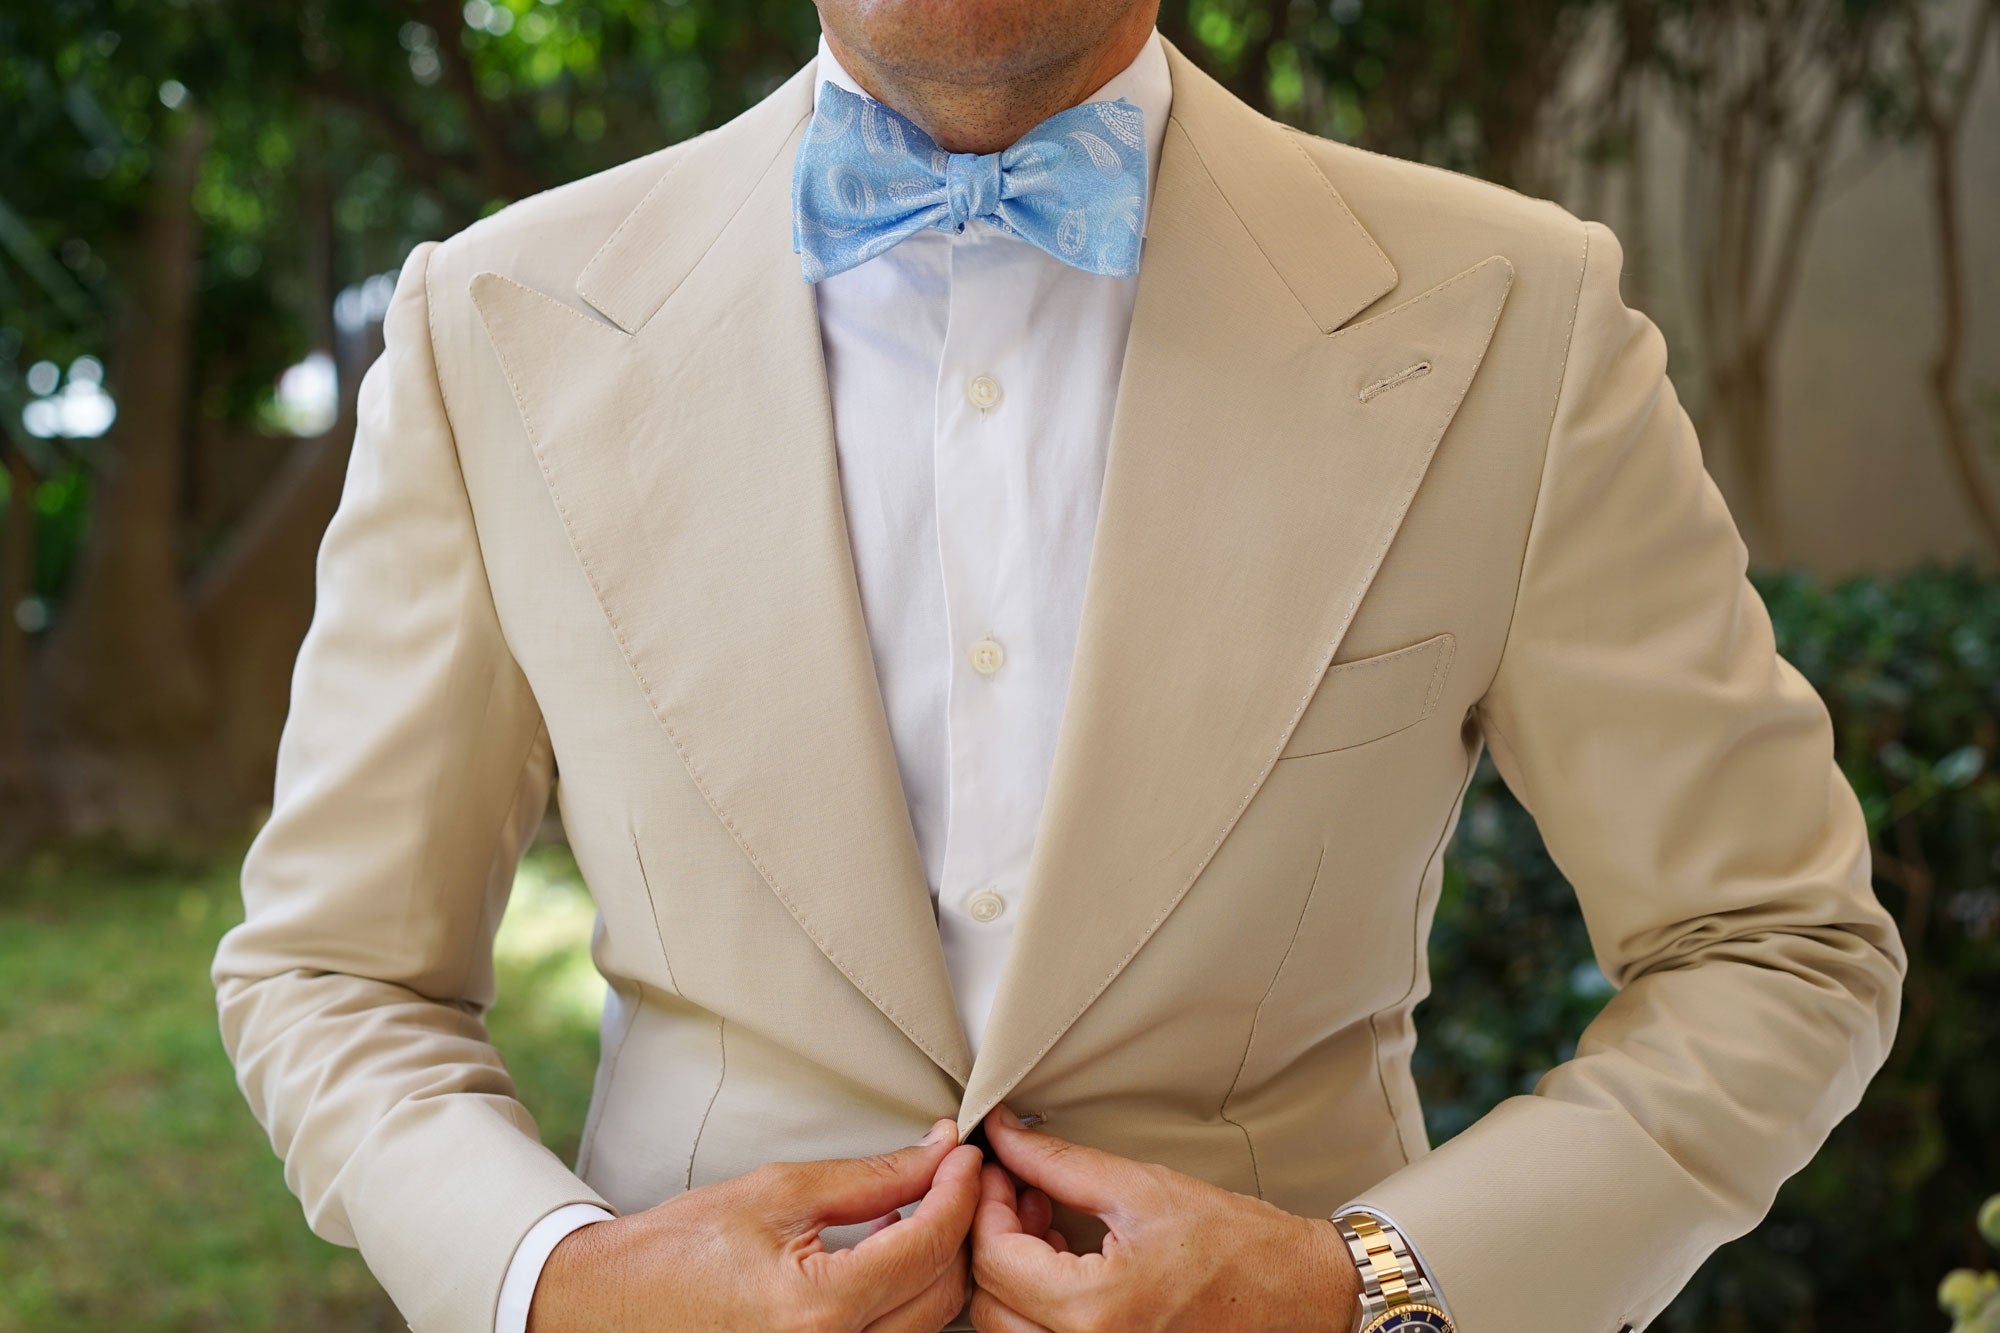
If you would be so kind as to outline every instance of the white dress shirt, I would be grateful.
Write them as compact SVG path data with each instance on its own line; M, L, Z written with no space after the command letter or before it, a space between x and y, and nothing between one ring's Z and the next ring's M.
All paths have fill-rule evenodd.
M959 233L926 228L882 254L815 284L845 516L871 650L958 1011L976 1053L1017 919L1071 671L1116 395L1138 280L1088 274L976 218ZM1172 97L1167 58L1156 31L1127 66L1084 101L1126 99L1143 111L1150 200ZM519 1245L502 1290L498 1333L520 1333L545 1258L569 1231L612 1215L591 1205L571 1205L545 1217ZM820 78L867 97L820 38Z

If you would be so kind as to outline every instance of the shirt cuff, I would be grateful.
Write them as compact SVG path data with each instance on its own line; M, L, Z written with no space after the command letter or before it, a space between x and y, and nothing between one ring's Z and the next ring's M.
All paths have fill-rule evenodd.
M1366 1204L1351 1202L1335 1210L1334 1216L1352 1212L1365 1214L1388 1226L1394 1227L1403 1240L1426 1280L1431 1284L1435 1303L1443 1310L1448 1319L1452 1317L1450 1305L1436 1279L1432 1268L1424 1258L1415 1238L1390 1216L1379 1209Z
M542 1270L557 1244L572 1232L590 1224L614 1219L614 1214L594 1204L572 1203L558 1208L546 1215L530 1229L517 1246L506 1273L498 1300L495 1333L525 1333L531 1304Z

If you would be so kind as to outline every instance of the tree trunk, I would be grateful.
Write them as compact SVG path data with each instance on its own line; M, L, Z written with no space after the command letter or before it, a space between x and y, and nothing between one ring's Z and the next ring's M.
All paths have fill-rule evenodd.
M113 378L120 411L96 471L90 521L74 584L36 671L38 701L54 738L44 767L59 820L72 831L151 835L172 831L206 795L186 778L188 759L205 734L210 698L180 585L179 508L200 230L191 195L209 135L205 122L191 117L161 157L128 271L127 301L119 313Z
M310 289L317 345L335 352L340 396L336 422L318 438L299 441L250 509L235 523L229 542L195 582L190 597L197 639L211 686L230 706L215 719L213 781L227 790L246 813L269 798L275 773L275 754L289 706L292 668L313 612L317 549L340 498L357 419L358 387L363 371L380 349L379 329L371 327L344 342L331 317L337 286L332 184L316 173L305 181L305 221L310 233ZM258 445L239 443L227 447L233 452Z
M246 810L270 796L277 745L289 707L292 666L313 614L317 549L340 496L356 422L356 392L362 370L380 341L370 338L363 353L341 359L341 408L334 426L320 438L300 442L253 512L240 524L229 545L196 585L192 596L196 633L211 685L230 705L215 718L213 781Z
M1907 44L1919 93L1921 125L1930 157L1932 218L1937 248L1939 296L1939 338L1926 383L1948 455L1960 480L1963 496L1991 553L2000 558L2000 497L1981 453L1961 395L1961 377L1966 338L1966 308L1963 242L1959 222L1960 177L1959 150L1963 117L1983 68L1987 33L1997 6L1989 0L1979 11L1967 43L1970 52L1957 89L1940 88L1924 63L1930 50L1919 6L1906 5Z
M1783 535L1771 477L1775 410L1772 398L1771 354L1767 345L1752 343L1715 368L1713 415L1737 465L1742 488L1742 510L1756 547L1768 558L1782 551Z
M1939 137L1933 143L1933 207L1939 258L1940 341L1926 380L1948 454L1960 479L1963 495L1993 556L2000 557L2000 503L1974 437L1972 425L1962 400L1959 380L1964 351L1965 310L1962 243L1956 216L1958 197L1956 150L1956 134Z
M0 864L5 864L36 837L42 818L27 722L28 655L27 632L18 613L32 592L35 551L35 493L38 477L19 447L6 450L9 489L3 543L0 547Z

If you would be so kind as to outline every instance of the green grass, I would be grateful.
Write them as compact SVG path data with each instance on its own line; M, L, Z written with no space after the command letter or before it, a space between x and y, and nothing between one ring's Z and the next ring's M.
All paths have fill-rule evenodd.
M280 1165L239 1095L219 1041L207 969L218 938L241 914L232 862L203 874L37 865L0 883L0 1330L401 1330L404 1326L355 1253L314 1238L283 1182ZM584 951L593 911L564 852L546 847L524 863L498 946L500 1001L491 1017L495 1037L551 1148L572 1159L591 1087L600 985Z

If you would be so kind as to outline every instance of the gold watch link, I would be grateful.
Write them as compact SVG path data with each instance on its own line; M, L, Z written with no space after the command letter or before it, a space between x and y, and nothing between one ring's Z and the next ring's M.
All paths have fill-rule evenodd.
M1456 1328L1400 1232L1370 1214L1350 1211L1331 1218L1345 1240L1362 1282L1355 1333L1456 1333Z

